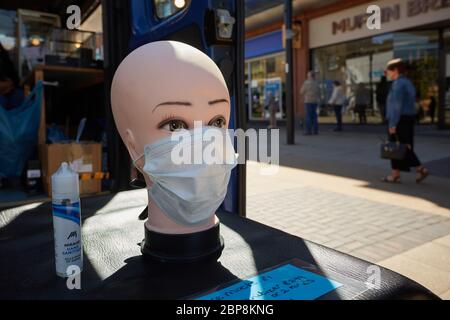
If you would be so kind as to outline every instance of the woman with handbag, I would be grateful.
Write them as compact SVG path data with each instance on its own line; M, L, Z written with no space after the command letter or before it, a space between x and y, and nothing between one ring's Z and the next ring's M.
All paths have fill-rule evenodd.
M416 181L418 183L422 182L428 175L428 171L421 163L414 151L414 137L415 111L415 105L416 91L411 81L404 75L405 69L405 65L401 59L394 59L389 62L387 66L387 74L393 81L388 97L386 114L389 126L388 132L390 141L406 145L406 150L402 159L391 159L392 174L383 178L383 182L398 182L400 178L400 171L410 171L410 167L415 167L417 172Z

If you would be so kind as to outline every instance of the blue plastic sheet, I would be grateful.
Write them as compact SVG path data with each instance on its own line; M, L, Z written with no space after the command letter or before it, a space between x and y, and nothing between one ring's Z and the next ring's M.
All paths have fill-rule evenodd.
M57 143L62 142L70 140L69 139L64 133L57 125L53 124L51 124L51 125L47 127L46 135L47 137L47 141L51 143Z
M19 177L21 174L28 160L33 154L37 144L40 119L43 86L40 80L31 92L19 107L9 110L0 107L0 177Z

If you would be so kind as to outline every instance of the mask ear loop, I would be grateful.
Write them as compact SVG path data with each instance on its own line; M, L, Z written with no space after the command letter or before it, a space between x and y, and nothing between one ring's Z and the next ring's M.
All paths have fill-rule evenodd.
M157 179L154 176L144 171L143 168L142 168L137 165L137 161L139 161L143 156L144 158L145 154L143 154L137 158L134 161L133 159L133 164L138 171L143 175L148 175L152 181L154 181Z
M139 161L143 156L144 158L144 154L141 154L139 157L133 160L133 164L138 171L143 174L144 174L143 170L137 165L137 161Z
M130 183L131 186L137 188L145 188L147 187L146 182L138 178L134 178ZM139 215L138 218L140 220L144 220L148 218L148 207L147 205ZM141 159L145 154L143 154L137 158L133 160L133 164L138 171L143 175L145 174L142 168L141 168L137 165L137 161Z
M130 186L134 188L145 188L146 186L146 185L145 181L144 181L138 177L130 181ZM139 167L136 162L142 158L143 157L143 153L142 155L137 158L138 159L133 160L133 164L136 169L137 169L139 173L143 174L142 170Z
M129 182L131 187L139 189L146 188L146 184L144 180L137 178L135 178ZM148 207L147 205L139 215L138 218L140 220L144 220L148 218ZM133 160L133 164L138 171L139 173L143 174L141 168L140 169L136 162L141 159L144 155L143 153L142 155L137 158L138 159Z

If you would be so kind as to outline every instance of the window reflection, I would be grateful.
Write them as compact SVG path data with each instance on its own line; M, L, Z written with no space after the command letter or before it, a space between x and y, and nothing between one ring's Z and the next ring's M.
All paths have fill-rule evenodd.
M246 78L247 98L248 114L250 120L261 120L269 118L268 103L268 97L271 93L279 107L279 111L276 117L280 119L285 117L284 102L284 90L285 74L284 72L285 58L284 54L271 55L273 56L260 57L247 61L246 66Z
M186 5L188 0L154 0L154 3L156 14L158 18L163 19L169 17L182 10Z
M327 104L332 92L332 84L335 79L343 83L349 104L344 111L344 122L356 122L357 120L354 114L353 105L356 87L361 84L370 92L370 102L365 112L369 123L382 123L382 108L377 104L376 88L384 74L386 63L393 58L401 58L408 64L408 75L415 85L418 93L418 122L431 122L428 109L432 97L438 97L438 31L432 30L424 31L414 31L396 32L316 49L312 50L312 61L314 70L320 73L318 77L321 83L321 122L330 122L334 121L332 110L328 108Z

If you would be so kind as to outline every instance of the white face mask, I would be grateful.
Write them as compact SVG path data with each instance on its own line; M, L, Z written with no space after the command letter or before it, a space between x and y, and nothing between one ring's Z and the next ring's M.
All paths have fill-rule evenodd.
M212 216L225 198L231 171L236 165L236 156L230 136L225 129L210 127L203 127L190 130L183 130L178 134L183 134L185 139L172 141L171 136L161 139L154 143L145 146L144 151L145 161L143 172L149 176L153 183L148 192L149 196L162 211L179 224L191 226L203 223ZM191 154L199 150L203 153L205 149L209 150L214 145L216 163L212 164L204 159L200 162L177 164L179 158L173 160L179 155L180 148L188 147ZM220 133L222 138L209 141L203 141L203 136L206 130L217 130L213 132Z

